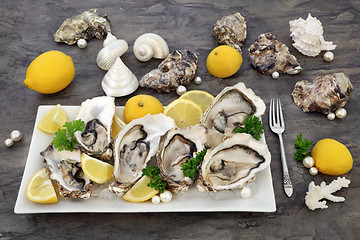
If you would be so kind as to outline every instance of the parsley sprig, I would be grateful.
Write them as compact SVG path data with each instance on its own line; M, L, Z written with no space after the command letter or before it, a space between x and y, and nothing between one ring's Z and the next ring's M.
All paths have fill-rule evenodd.
M80 118L79 120L75 120L72 122L66 122L63 127L65 128L61 129L57 129L59 130L56 132L52 142L56 148L60 151L65 150L69 151L73 151L77 143L77 141L75 138L74 133L77 131L82 131L82 133L85 129L85 124Z
M310 146L314 143L311 141L306 140L308 139L303 139L303 135L301 132L296 138L294 142L294 148L297 149L294 155L294 159L297 161L301 161L302 162L303 160L307 155L310 151Z
M259 118L257 116L253 115L249 115L245 120L244 122L244 126L242 127L238 127L234 129L234 133L247 133L253 136L254 139L259 140L260 140L262 133L263 135L264 128L263 124Z
M188 159L187 162L181 165L181 170L183 171L184 175L192 179L196 178L198 174L198 169L197 169L199 165L203 160L207 150L206 148L201 151L197 153L195 157L193 158Z
M166 183L159 177L160 169L156 166L146 166L142 171L143 175L150 177L151 179L147 186L156 189L154 190L159 190L161 193L164 192L165 186L166 188Z

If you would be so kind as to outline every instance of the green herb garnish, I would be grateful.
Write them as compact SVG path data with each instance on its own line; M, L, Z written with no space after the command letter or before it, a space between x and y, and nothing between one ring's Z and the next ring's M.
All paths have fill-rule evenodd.
M78 119L80 120L75 120L72 122L66 122L63 127L65 128L61 129L57 129L59 130L56 132L52 142L56 148L60 151L65 150L69 151L73 151L77 143L77 141L75 138L74 133L77 131L82 131L82 133L85 129L85 124L82 120Z
M260 119L256 116L252 115L250 115L245 119L244 124L244 126L242 127L238 127L234 129L234 133L247 133L251 135L252 135L253 138L257 140L260 140L262 133L263 135L264 128L263 124Z
M196 178L198 174L198 168L197 170L198 165L202 162L207 150L206 148L201 151L195 154L197 155L193 158L188 159L187 162L181 165L181 170L183 171L184 175L192 179Z
M301 161L302 162L303 160L307 155L310 151L309 149L310 147L313 143L312 141L309 141L305 139L303 139L303 135L301 132L296 138L294 142L294 148L297 149L294 155L294 159L297 161Z
M151 179L147 186L156 189L154 190L159 190L161 193L164 192L165 186L166 188L166 183L162 181L163 180L159 177L160 169L156 166L146 166L142 171L143 175L150 177Z

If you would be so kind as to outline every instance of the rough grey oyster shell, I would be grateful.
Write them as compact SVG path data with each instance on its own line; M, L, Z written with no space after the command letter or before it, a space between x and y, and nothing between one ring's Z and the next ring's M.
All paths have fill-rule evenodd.
M159 64L158 68L154 69L150 72L143 76L140 82L140 87L147 87L152 88L160 92L169 92L175 90L180 85L185 85L189 83L193 79L194 79L197 68L198 60L198 56L193 52L189 50L177 50L172 52Z
M295 87L292 93L292 96L296 105L300 107L305 112L311 112L315 111L327 114L331 112L334 112L337 108L344 107L348 100L350 96L353 86L350 81L348 77L343 73L335 73L317 77L312 83L306 80L299 81L295 85Z
M97 9L91 9L89 10L65 20L60 27L54 34L54 40L57 42L63 42L71 45L75 43L80 39L90 39L94 37L99 39L103 39L106 34L111 31L110 26L110 22L106 15L102 15L97 12Z
M266 75L270 75L274 72L284 73L291 74L296 74L300 72L302 68L298 62L294 55L290 54L288 47L284 44L278 41L275 36L271 33L264 33L266 34L261 34L249 48L249 54L251 62L251 66L262 73Z
M238 12L228 16L224 16L219 20L213 26L212 34L220 44L224 44L233 47L241 53L241 47L243 46L242 42L246 39L247 33L247 29L246 22L243 16Z

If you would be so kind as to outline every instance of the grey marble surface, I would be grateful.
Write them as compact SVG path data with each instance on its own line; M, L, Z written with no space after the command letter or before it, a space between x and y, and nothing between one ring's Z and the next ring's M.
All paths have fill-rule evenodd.
M181 0L159 1L95 1L2 1L0 7L0 140L4 141L13 129L20 129L24 135L22 140L9 149L0 143L0 197L0 239L130 239L358 239L360 232L360 147L360 96L359 92L360 82L359 54L360 34L359 30L360 4L359 0L287 1L186 1ZM159 64L160 59L144 63L137 61L131 50L136 38L143 33L152 32L160 34L168 43L170 50L185 48L195 51L199 56L199 65L197 74L203 81L201 85L190 84L187 88L204 90L216 95L225 87L242 81L268 104L271 98L281 98L287 126L284 138L290 172L294 186L294 194L290 199L284 194L282 186L280 155L277 136L268 130L267 111L264 118L266 139L272 155L271 168L277 207L275 213L258 213L244 212L101 214L34 214L14 215L14 207L26 161L38 106L48 104L78 105L87 98L104 95L100 83L105 73L96 66L95 58L102 45L102 40L91 40L86 49L55 43L52 35L66 18L80 13L91 8L96 8L102 13L106 13L112 23L112 34L127 41L130 47L121 59L139 78ZM328 203L329 209L311 211L303 204L308 185L313 180L317 185L322 181L330 182L337 177L321 175L311 177L303 166L292 159L294 153L293 140L301 131L306 138L315 142L324 138L333 138L345 144L351 152L354 159L354 167L345 177L351 180L350 188L341 190L336 194L346 197L345 203ZM328 121L325 115L314 113L304 113L294 104L290 94L296 82L305 79L311 80L320 75L338 71L346 73L350 78L354 86L351 98L346 107L349 116L342 120ZM234 76L223 80L213 77L207 72L205 63L207 55L217 44L211 34L212 25L220 18L238 11L247 19L248 35L243 48L244 64ZM67 88L56 94L42 95L23 86L26 70L31 61L40 54L49 50L60 50L72 57L76 68L75 78ZM286 44L305 69L299 74L294 76L283 75L277 80L262 75L250 67L247 49L260 33L271 32L282 42ZM304 56L291 46L288 21L301 17L306 18L309 12L323 22L325 39L337 44L334 61L330 63L323 61L322 54L314 58ZM115 99L117 105L123 105L131 96L144 93L154 95L165 105L178 97L175 93L158 93L153 90L140 88L130 96Z

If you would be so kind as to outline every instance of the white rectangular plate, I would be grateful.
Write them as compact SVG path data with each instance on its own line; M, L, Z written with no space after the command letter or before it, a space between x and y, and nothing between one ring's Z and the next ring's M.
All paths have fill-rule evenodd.
M256 180L253 181L252 186L255 190L250 198L246 199L239 198L236 194L221 193L216 196L213 194L201 194L193 187L184 194L175 195L172 201L168 203L162 203L155 205L149 201L144 203L132 203L124 201L122 198L109 197L95 197L85 200L67 200L61 199L57 204L40 204L34 203L28 200L25 195L27 184L31 178L39 169L43 168L43 159L40 154L52 141L53 135L45 134L37 128L38 123L47 111L55 106L39 106L27 160L17 199L14 210L16 214L33 213L54 213L77 212L117 212L121 213L136 212L216 212L225 211L238 212L242 211L249 212L272 212L276 211L276 206L270 167L256 174ZM68 122L73 120L79 108L78 106L62 106L68 117ZM123 107L117 107L117 115L122 117L123 113ZM263 136L262 141L266 142Z

